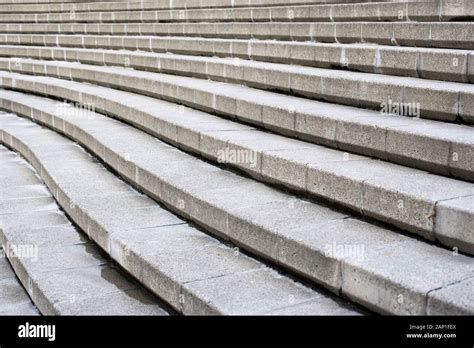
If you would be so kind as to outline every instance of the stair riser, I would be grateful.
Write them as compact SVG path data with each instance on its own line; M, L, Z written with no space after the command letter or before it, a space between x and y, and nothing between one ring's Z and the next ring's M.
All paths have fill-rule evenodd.
M13 23L54 23L75 22L116 23L125 22L129 23L164 22L281 22L295 22L370 21L446 21L458 18L464 20L474 16L474 5L470 2L465 2L460 6L456 6L456 0L446 0L426 3L413 2L401 3L372 3L336 5L297 6L250 8L191 10L146 11L94 12L63 13L33 14L17 15L13 21L11 15L0 15L0 22Z
M381 79L376 81L364 80L363 76L355 75L351 77L344 77L340 75L327 76L323 73L311 75L298 72L293 73L283 70L260 69L236 63L192 63L185 60L177 62L172 59L162 58L158 59L138 58L133 56L110 54L112 55L89 55L77 58L84 64L107 65L117 65L127 67L137 67L157 72L204 78L232 83L244 83L252 87L269 90L276 90L282 93L291 91L298 96L302 96L318 100L364 108L370 108L385 114L397 105L405 110L399 115L410 117L417 117L452 122L459 120L466 123L474 123L473 109L469 106L474 105L474 87L462 85L447 85L444 89L425 86L410 85L411 80L397 82ZM31 73L39 73L44 69L42 64L12 59L0 58L0 68L4 70ZM251 116L237 115L247 121L262 122L255 114ZM204 110L210 110L209 105L202 105L198 99L193 105ZM72 67L76 71L80 69L87 71L88 67L80 68ZM230 113L215 109L216 113L229 114ZM207 74L199 73L206 70ZM185 97L182 102L186 104Z
M240 40L224 40L164 38L115 37L107 36L77 36L67 35L61 36L49 35L41 36L0 34L0 42L4 45L39 46L57 46L63 48L77 48L125 50L164 53L171 53L189 55L219 57L230 57L277 63L292 64L322 68L335 68L379 74L399 76L415 77L454 82L474 82L474 59L469 51L410 48L373 47L369 45L356 47L338 44L305 43ZM38 47L10 47L5 54L9 56L21 56L25 54L32 56L44 53L38 51ZM64 58L77 60L73 53L58 52L53 56L57 59ZM45 59L49 54L44 54Z

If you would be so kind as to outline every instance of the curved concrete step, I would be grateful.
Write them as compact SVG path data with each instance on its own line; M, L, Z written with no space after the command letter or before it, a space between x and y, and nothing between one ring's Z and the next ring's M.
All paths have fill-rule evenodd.
M163 144L147 134L95 113L77 114L77 108L55 115L59 103L48 99L11 92L15 94L15 101L3 103L3 107L32 118L80 142L132 183L183 216L189 218L213 232L335 291L379 312L401 314L454 313L465 313L474 299L469 291L461 296L450 297L449 285L458 283L464 286L474 274L473 258L436 247L307 202L214 167ZM8 122L22 122L1 117L2 123L2 140L8 143L16 143L16 138L12 138ZM431 308L431 303L436 303L436 309ZM459 290L451 292L459 295Z
M38 309L35 307L27 293L16 276L7 258L7 253L3 248L2 243L0 243L0 315L23 315L34 316L39 315ZM4 185L5 179L3 172L8 173L11 167L16 168L17 166L18 156L4 147L0 145L0 160L2 171L0 175L0 209L5 209L16 198L23 198L25 201L33 199L47 199L47 191L39 185L25 185L13 187ZM16 179L17 184L28 183L28 177L20 176ZM0 235L2 232L2 227L0 224ZM0 221L4 220L0 216Z
M13 76L3 78L4 86L35 93L61 97L87 107L83 111L90 111L87 105L96 107L106 113L120 118L168 142L217 162L239 169L264 182L274 183L337 203L365 215L390 223L431 240L438 240L447 245L470 253L474 252L474 237L472 233L474 185L379 161L364 157L284 138L202 113L198 113L149 98L99 87L95 88L65 81L57 81L56 85L50 86L50 82L35 78L25 79ZM15 100L15 93L4 92L6 102ZM60 116L62 109L54 111ZM62 103L64 109L71 106ZM384 197L382 206L380 197Z
M332 296L300 284L253 259L197 230L161 207L147 197L132 190L69 140L30 122L12 115L2 114L0 120L2 129L1 136L2 142L24 155L38 171L60 205L76 223L116 261L146 286L177 310L185 314L267 314L283 312L293 314L354 315L360 313L349 304L336 300ZM91 255L91 264L101 263L95 255ZM115 131L124 127L117 124L109 130ZM23 221L23 225L29 225L29 221ZM43 263L38 269L45 270ZM82 180L76 180L79 173Z
M358 107L373 109L387 115L394 114L402 116L432 119L450 122L460 121L467 123L474 123L474 85L458 83L427 80L408 77L399 77L307 67L293 66L283 64L219 58L186 56L157 53L135 53L100 50L48 49L19 51L14 47L6 54L10 56L20 54L19 58L0 58L0 69L19 72L36 73L41 65L41 71L47 71L50 66L58 65L61 71L80 68L89 71L93 70L96 76L111 71L104 67L89 66L91 65L120 66L165 74L176 74L182 76L195 77L237 84L243 84L256 88L292 94L318 100ZM198 80L177 79L175 84L197 85L193 90L214 90L213 82L202 83ZM144 80L173 80L173 77L136 72ZM232 94L233 85L229 85L226 89L227 95ZM120 75L133 74L128 70L121 73L117 70ZM293 105L298 104L300 99L294 99ZM67 61L63 64L50 60ZM47 61L34 59L44 57ZM76 62L84 63L79 67L77 66ZM30 53L29 59L22 59ZM192 104L200 104L198 99ZM276 95L271 99L277 99Z
M96 246L74 228L58 206L32 168L19 158L1 156L0 163L2 169L1 182L10 192L9 196L0 198L0 241L15 272L31 298L43 315L167 315L167 311L163 309L158 300L121 271L110 265ZM0 147L0 154L10 154L5 148ZM65 144L61 142L60 151L65 149ZM56 152L50 152L49 157L54 156ZM0 287L4 284L2 280Z
M0 24L0 33L71 34L132 35L175 36L243 39L264 39L353 43L359 43L363 42L392 45L466 49L474 49L474 27L472 23L442 22L394 22L390 23L372 22L295 23L283 22L261 23L252 23L236 22L234 23L109 23L33 24L29 23L21 24Z
M14 272L5 255L4 250L0 246L0 316L8 316L13 315L18 316L22 315L31 316L39 315L38 310L31 301L28 295L16 277ZM3 157L4 151L0 146L0 157Z
M211 2L207 0L174 0L171 2L168 0L144 0L114 1L109 2L105 1L94 1L87 3L68 4L67 1L53 0L56 2L63 2L63 4L46 4L36 5L32 4L26 5L12 5L5 3L4 6L0 6L0 13L37 12L35 13L52 12L56 12L85 11L89 12L102 11L118 11L141 10L186 9L213 8L262 7L280 5L295 5L318 4L342 4L380 2L391 2L400 0L262 0L254 1L251 6L249 0L215 0ZM424 2L432 2L440 0L418 0ZM16 2L16 0L3 0L9 2ZM25 0L34 2L43 0Z
M429 2L409 1L405 2L355 3L320 5L310 5L266 7L224 8L165 10L104 11L94 12L30 13L18 14L12 18L11 14L0 14L0 23L82 23L86 22L105 23L118 23L122 22L133 23L160 22L283 22L323 22L388 21L443 21L464 20L474 18L474 3L470 1L447 0Z
M245 87L195 79L138 72L120 68L100 68L69 63L56 70L53 62L46 65L42 62L31 63L27 60L13 60L8 62L8 70L89 82L135 92L184 104L229 118L243 121L285 135L347 151L368 155L444 175L449 175L470 181L474 180L473 141L473 127L447 124L434 121L391 115L384 115L377 112L313 101L256 90ZM64 83L56 79L36 79L27 75L10 74L3 72L0 76L5 78L3 85L9 88L18 88L22 81L35 81L44 86L35 88L34 84L24 84L23 88L31 88L36 93L38 89L65 99L70 99L70 93L47 87L50 83L56 86L68 86L67 81ZM71 83L72 88L78 88L87 95L87 87ZM100 105L97 100L92 99L93 105ZM17 80L18 86L10 83ZM209 116L196 112L203 117ZM3 61L0 57L0 68Z
M457 82L474 82L474 60L472 50L437 49L414 47L386 46L367 44L351 44L303 42L290 42L267 40L248 40L165 37L89 35L39 35L17 34L0 34L0 42L3 56L20 56L25 54L32 55L42 54L45 60L44 50L36 51L42 46L68 48L75 48L125 50L216 57L229 57L276 63L292 64L322 68L335 68L379 74L412 77ZM55 51L55 59L62 57L69 59L68 53Z

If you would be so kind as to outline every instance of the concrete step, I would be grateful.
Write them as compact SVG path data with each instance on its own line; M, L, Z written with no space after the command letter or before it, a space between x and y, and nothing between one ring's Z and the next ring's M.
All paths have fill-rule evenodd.
M97 247L82 233L77 231L60 209L34 170L22 159L9 156L0 158L2 170L1 185L9 188L12 194L6 199L0 199L0 218L1 222L0 241L15 272L34 303L43 315L168 315L157 299L123 272L110 264ZM25 199L25 191L37 192L40 188L44 194L37 194L38 197ZM0 153L11 154L5 148L1 146ZM54 157L54 151L48 154ZM17 189L23 187L23 192Z
M356 315L361 312L349 304L321 291L307 287L251 258L192 227L142 194L134 191L71 141L33 123L13 115L4 114L0 116L2 142L24 156L38 172L62 208L81 229L127 271L182 314L269 314L282 312L292 314ZM85 252L83 245L69 247L49 248L49 259L62 260L61 265L69 265L64 262L65 255L71 253L74 259L89 262L91 266L103 264L103 260L88 247L86 261L72 251ZM59 267L57 264L48 267L47 262L54 262L45 260L34 267L43 272ZM23 226L30 226L33 216L19 220ZM114 132L124 126L116 124L109 129ZM82 282L82 294L88 290ZM115 283L117 287L124 288L123 284ZM79 173L82 180L76 180ZM111 284L115 279L107 279ZM88 305L94 307L89 300Z
M212 1L202 0L174 0L171 2L168 0L139 0L117 1L94 1L81 3L69 4L65 1L53 0L50 4L46 4L46 0L23 0L21 1L44 2L44 4L37 5L33 4L22 4L15 0L1 0L6 1L2 6L0 3L0 13L12 13L33 12L37 13L60 12L69 12L73 11L80 12L112 11L149 10L181 9L220 8L261 7L286 5L335 4L370 3L371 2L406 2L406 0L260 0L256 1L242 0L216 0ZM419 0L419 2L434 2L439 0ZM62 3L56 4L52 2L60 2ZM15 5L9 3L19 3ZM440 0L442 1L451 1L449 0Z
M57 77L68 80L72 79L79 82L86 82L172 101L216 114L234 120L246 122L280 134L354 153L371 156L439 174L450 176L470 181L474 181L473 152L473 128L468 126L449 124L409 117L383 114L379 112L307 100L253 89L246 87L196 79L153 74L118 68L94 67L69 63L61 66L59 70L53 65L47 65L43 62L34 64L27 60L12 60L7 70L34 73L38 75L45 75L54 79L37 79L24 75L2 73L4 86L14 88L21 86L34 92L47 90L49 95L70 99L72 93L56 88L64 86L71 89L78 88L87 94L83 85L58 81ZM16 81L17 85L7 84L9 77ZM90 105L99 105L93 98ZM21 81L32 82L21 85ZM209 114L196 113L205 117Z
M0 56L19 54L18 58L0 58L0 69L25 73L35 73L39 70L45 72L57 65L62 75L76 77L78 69L84 69L79 75L90 76L92 71L96 78L111 71L107 66L120 66L144 71L131 72L130 69L115 69L117 75L141 76L142 81L173 81L172 84L190 86L205 93L216 90L214 81L228 82L221 93L232 94L233 90L243 88L232 84L243 84L251 87L346 105L376 110L385 115L394 114L400 116L431 119L451 122L474 123L474 113L471 107L474 103L474 85L470 84L437 81L407 77L400 77L308 67L294 66L283 64L219 58L186 56L155 53L134 53L105 50L56 50L19 51L14 47L6 52L0 49ZM171 74L213 80L203 83L198 79L181 78L162 74ZM191 101L208 110L206 99ZM267 93L268 98L273 95L272 101L282 97L271 93ZM293 107L301 103L301 98L294 98ZM82 79L95 83L96 81L83 77ZM146 71L161 73L152 75ZM76 69L75 73L66 71ZM79 67L76 62L84 63ZM255 114L249 118L256 119ZM30 53L29 58L23 59ZM45 61L34 58L47 59Z
M455 0L443 0L445 1L423 2L413 1L403 2L365 3L317 5L262 7L168 10L153 10L78 12L70 13L66 12L56 13L19 13L13 17L9 14L0 14L0 22L7 23L107 23L188 22L336 22L379 21L446 21L474 19L474 3Z
M31 301L28 295L16 277L14 272L5 255L5 251L0 246L0 315L3 316L11 315L20 316L35 316L39 315L38 311ZM0 157L4 157L5 153L9 153L2 147L0 147Z
M397 22L387 23L377 22L299 23L279 22L265 23L243 22L228 23L108 23L34 24L30 23L18 24L0 24L0 34L70 34L131 35L176 36L213 38L248 39L264 39L350 43L374 43L386 45L466 49L474 49L474 26L469 22Z
M474 82L474 61L471 50L440 49L375 45L369 44L309 43L265 40L204 39L172 37L86 35L49 35L1 34L0 41L3 56L22 56L26 54L33 57L39 54L45 59L49 56L39 48L53 46L62 48L126 50L199 56L220 57L228 57L286 64L292 64L322 68L331 68L388 75L413 77L456 82ZM69 51L62 52L54 51L56 60L60 57L70 58ZM173 59L168 55L168 59Z
M474 275L474 259L353 218L276 190L205 163L158 141L151 136L117 121L93 112L77 116L78 109L58 113L58 101L12 92L3 92L2 96L11 96L2 102L2 107L39 122L78 141L130 182L181 215L204 227L210 231L332 290L381 313L405 314L462 313L470 312L474 299L468 290L460 296L450 297L454 292L458 295ZM9 124L30 122L2 117L2 140L8 144L18 143ZM91 180L83 180L100 190L101 186ZM457 283L457 291L449 291L449 284ZM112 233L110 245L114 245L115 233ZM97 233L95 228L89 228L93 237ZM91 214L99 214L96 209L90 209ZM102 237L101 245L109 245ZM118 201L117 206L127 206ZM206 294L213 291L207 287ZM68 211L67 204L62 207ZM75 212L68 212L73 217Z
M82 105L93 105L102 111L126 121L176 146L214 161L241 170L262 181L277 184L336 203L365 215L387 222L431 240L437 239L447 245L470 253L474 252L474 242L470 232L472 228L474 184L432 175L425 172L364 157L284 138L191 110L181 109L177 106L149 98L102 88L94 88L73 82L59 81L55 84L37 78L23 79L19 76L4 76L3 81L5 87L63 98ZM245 159L231 158L229 154L246 154ZM385 197L383 207L380 203L381 197ZM15 94L6 100L14 100Z

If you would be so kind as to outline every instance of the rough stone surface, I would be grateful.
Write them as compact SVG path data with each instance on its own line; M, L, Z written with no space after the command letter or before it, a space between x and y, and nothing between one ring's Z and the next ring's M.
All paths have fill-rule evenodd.
M472 315L474 188L474 117L473 2L465 0L407 1L330 0L104 1L51 0L48 4L35 0L0 0L0 143L24 157L0 147L0 239L10 262L0 262L0 314L113 315L159 315L174 314L357 315L372 311L383 314ZM7 253L19 246L35 246L36 257Z

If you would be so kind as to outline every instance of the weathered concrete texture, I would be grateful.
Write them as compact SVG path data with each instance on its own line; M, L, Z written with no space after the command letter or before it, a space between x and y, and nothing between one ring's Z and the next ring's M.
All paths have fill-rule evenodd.
M7 12L11 11L26 12L68 12L72 10L82 11L125 10L144 10L155 9L159 10L168 9L211 8L219 7L230 8L250 7L249 0L219 0L212 3L207 2L203 3L190 0L176 0L171 3L168 1L142 0L126 1L112 1L108 0L97 2L89 0L81 1L80 3L68 4L68 2L75 2L78 0L68 0L64 1L56 0L47 1L43 0L23 0L19 1L19 5L8 5L17 2L13 0L2 0L3 4L7 5ZM254 7L264 7L281 5L304 4L313 4L320 5L324 4L341 3L349 4L358 2L361 0L265 0L260 0L254 4L250 4ZM388 2L394 0L378 0L378 2ZM34 5L39 2L43 3L45 2L50 4ZM64 4L54 4L61 1Z
M229 117L237 117L245 121L257 124L286 135L291 135L345 150L349 150L398 162L407 165L443 174L450 173L463 179L472 180L472 132L470 128L457 125L447 125L441 129L436 122L363 110L279 95L232 85L220 85L222 92L218 93L210 86L215 83L178 79L174 82L183 89L181 101L205 109L215 101L214 110ZM218 118L147 98L119 92L115 95L108 90L66 82L41 79L30 79L26 76L2 74L4 86L25 89L41 89L45 92L51 90L50 95L60 95L77 102L90 103L114 115L128 119L134 123L150 128L174 143L180 138L180 145L187 149L195 147L198 140L197 136L190 138L192 131L197 131L196 122L203 123L199 130L224 130L239 129L237 125L223 121ZM153 111L153 120L148 121L151 108L146 105L157 104L174 114L178 113L178 119ZM176 93L163 87L153 95L169 99L173 98ZM153 82L145 83L139 79L142 89L136 86L133 90L145 94L150 88L149 84L156 86ZM202 90L200 104L191 89L186 86L192 83L198 83L195 88ZM114 86L130 90L127 80L123 79ZM104 84L96 71L94 82ZM72 87L81 89L82 94L71 93ZM133 100L132 105L123 101L125 96ZM387 113L394 104L390 102L385 106ZM113 99L112 103L106 103L96 93L108 100ZM128 74L127 70L120 70L116 73ZM150 79L145 73L140 75L145 79ZM83 75L77 74L79 80L83 79ZM157 122L157 117L167 120ZM71 74L65 71L63 78ZM70 63L68 67L76 71ZM12 77L16 86L12 86ZM54 83L56 87L49 87ZM111 75L107 74L104 79Z
M451 254L440 249L374 226L347 219L343 215L323 209L319 212L317 206L297 201L292 197L204 164L167 146L163 146L156 142L143 153L145 143L148 136L126 127L116 128L114 120L108 120L115 135L95 132L93 138L108 148L101 159L108 162L108 153L121 153L120 147L114 139L130 139L126 132L130 131L138 142L135 146L129 144L127 165L137 168L133 171L110 162L113 167L154 197L173 208L178 213L191 219L221 236L231 239L237 243L309 278L333 291L346 291L348 296L378 311L385 313L426 313L426 307L419 305L412 307L394 307L390 301L383 301L371 295L385 290L390 297L390 291L404 292L411 302L423 303L428 288L436 288L471 272L473 266L469 257L462 256L458 259L450 259ZM138 273L140 282L148 282L152 279L162 279L161 283L152 282L148 285L176 307L187 310L186 303L180 303L173 288L181 276L185 281L188 273L180 271L171 260L177 258L183 263L181 256L174 256L170 259L154 254L137 250L142 243L129 249L127 239L114 248L117 238L127 238L127 230L124 234L111 234L111 252L120 263L133 274ZM415 251L424 247L433 257L425 256L427 268L442 263L446 267L456 268L458 273L440 271L428 279L426 287L422 287L414 277L393 281L395 291L388 288L385 264L376 258L385 255L377 251L387 247L388 240L394 246L403 244ZM349 265L364 278L368 276L374 279L367 299L359 294L360 288L344 285L344 265ZM92 134L95 121L102 123L108 119L96 114L93 123L75 124L74 118L64 118L65 123L73 124L87 134ZM143 187L135 174L145 170L154 177L157 185ZM357 255L338 254L338 248L348 246L363 246L364 250ZM163 163L159 161L150 162L150 158L157 158L175 156L171 168L163 168ZM213 264L208 259L212 253L207 252L203 256L191 252L197 265L202 257L205 264ZM218 273L227 274L233 266L224 264L220 263L214 267ZM327 228L339 229L336 221L342 221L347 225L341 229L342 235L332 232L328 233ZM414 268L407 273L408 264L402 263L399 268L404 270L399 276L419 272ZM250 238L245 226L249 226L249 230L259 231L260 237ZM192 308L202 311L202 299L194 300ZM43 101L42 113L47 112L47 105L55 105L43 98L35 98ZM192 274L194 282L200 280L199 273L209 271L200 269ZM27 121L15 122L9 116L5 128L12 122L17 127ZM94 238L107 250L107 239ZM207 242L205 247L198 250L218 250ZM195 174L192 179L185 175L192 166ZM309 221L307 229L302 229L301 220ZM105 235L99 228L100 223L93 225L100 235ZM211 306L206 309L211 313L221 310ZM381 268L366 267L364 260ZM316 230L322 235L310 242ZM314 268L315 261L326 266ZM396 268L397 256L391 262ZM296 257L302 253L312 257ZM283 211L294 208L292 214ZM301 237L297 237L296 231L302 231ZM368 235L362 239L362 231ZM399 168L400 172L411 170ZM77 140L82 141L80 135Z
M4 248L6 257L2 256L0 263L1 314L33 314L37 311L31 303L30 298L42 314L84 315L88 314L103 315L111 314L132 315L166 315L166 311L162 309L157 300L128 277L108 265L106 260L100 253L97 247L91 243L68 222L53 198L51 196L44 198L36 198L30 199L11 197L7 199L1 198L0 210L1 224L0 240ZM6 186L13 188L43 185L33 169L26 162L6 156L0 160L2 165L14 162L15 166L8 166L8 176L4 176ZM28 174L37 179L32 183L18 182L17 178ZM0 151L3 155L11 153L2 146ZM28 296L15 277L15 273L27 291ZM7 258L12 262L13 270L9 266ZM37 203L32 206L31 201Z
M13 269L42 314L165 314L163 302L181 314L354 315L365 314L350 303L383 314L419 315L434 314L465 315L473 314L474 194L474 58L474 1L462 0L205 0L111 1L0 0L0 109L14 114L0 113L0 142L23 155L31 167L15 154L0 147L0 241L7 247L32 244L40 250L37 260L9 256ZM8 310L18 313L32 311L31 303L18 301L23 296L9 279L0 290L9 300ZM106 258L113 258L122 268L111 267ZM76 231L69 218L85 233Z
M474 206L474 195L462 197L444 201L438 203L435 225L435 232L439 240L449 241L449 244L458 249L463 249L474 254L474 250L465 241L469 240L473 240L474 236L472 232L474 227L474 220L469 212ZM465 235L459 239L458 231L465 231Z
M435 49L419 47L395 47L366 44L357 44L347 45L336 43L304 42L261 40L218 39L173 37L86 35L32 35L22 34L0 34L0 42L8 47L0 47L0 52L14 53L18 56L27 55L46 54L41 46L57 46L63 49L54 51L54 59L77 59L78 55L68 47L92 49L136 50L160 53L168 52L178 54L226 57L231 57L289 64L294 64L324 68L336 67L381 74L420 77L459 82L467 82L469 78L468 59L470 51L450 49ZM92 62L94 61L93 54L82 56ZM117 52L105 52L115 56ZM130 64L135 63L131 59Z
M473 311L472 302L474 282L474 276L465 280L453 283L441 289L428 293L428 314L433 315L439 315L449 309L454 314L460 315L470 313Z
M94 55L86 51L80 51L92 59L85 59L76 52L77 58L72 57L68 60L86 63L127 66L159 72L202 77L222 81L245 84L262 89L277 90L284 92L290 90L297 95L355 106L370 107L388 113L387 106L417 104L417 112L401 114L405 116L439 119L452 122L458 115L469 121L470 115L469 106L473 98L474 90L470 85L445 82L435 82L407 77L392 77L375 74L369 75L357 72L345 72L316 68L293 66L241 60L194 57L170 57L165 54L131 54L98 52ZM2 59L1 66L11 71L26 72L34 71L41 66L40 75L44 67L59 63L27 61ZM136 72L135 76L184 86L192 83L208 92L213 89L202 82L156 75ZM68 67L73 70L90 69L95 72L95 79L99 79L100 74L105 75L112 70L85 66L79 67L75 64L60 64L66 73ZM190 100L184 95L183 101L205 107L200 99ZM82 76L69 72L66 77L81 80L87 80L87 76ZM54 57L49 49L42 58ZM117 72L130 76L131 72L113 69ZM102 77L103 85L107 79ZM459 102L465 107L460 109ZM88 82L98 82L93 79ZM349 91L353 92L349 98ZM111 83L109 77L107 83Z
M0 248L0 315L37 315L39 314L36 308L31 301L28 295L16 277L14 272L5 255L3 248Z
M95 173L85 171L81 174L84 181L75 181L76 190L66 192L62 185L72 186L72 181L64 177L62 182L53 182L58 172L71 177L77 176L73 170L65 171L53 165L49 168L48 153L64 138L20 118L3 114L1 118L2 128L2 142L9 133L7 145L21 151L30 161L33 156L37 159L32 165L42 168L41 173L48 171L49 178L56 188L53 194L63 208L79 226L113 258L142 283L178 311L187 314L256 314L287 306L287 298L301 290L306 295L296 298L294 303L298 304L309 298L326 298L330 303L331 297L292 281L270 269L281 282L269 284L264 278L259 281L259 286L265 294L275 293L266 305L263 301L260 307L253 306L252 295L244 283L225 292L201 294L192 290L193 284L226 276L238 276L249 271L266 268L263 264L195 229L138 192L116 193L106 186L98 186L94 195L83 194L84 182L92 181ZM38 260L15 260L15 270L42 312L52 314L158 314L163 311L148 295L138 293L139 286L125 279L115 270L109 267L95 245L89 242L71 245L41 245L49 251L38 255ZM102 167L97 161L83 156L81 149L77 148L75 152L71 150L68 155L70 169L91 165ZM349 304L333 302L333 306L321 307L317 314L345 313L359 314ZM248 293L244 303L237 302L232 305L234 297ZM121 181L109 172L109 182ZM114 301L115 308L111 310L110 301ZM188 306L188 302L202 305ZM92 303L97 303L97 307L91 308ZM103 296L109 293L113 296Z
M251 39L250 38L304 41L311 41L353 43L367 42L387 45L418 46L425 47L473 49L472 26L468 23L437 22L403 23L387 23L371 22L349 23L296 23L280 22L277 27L272 23L242 22L244 23L120 23L108 24L84 23L70 24L66 23L50 24L24 23L0 24L0 33L18 33L25 32L39 34L115 34L169 36L178 36L216 38Z
M255 8L257 7L240 8L168 10L123 11L89 12L78 12L73 16L69 13L48 13L30 14L26 13L15 21L24 23L86 22L120 23L149 22L157 21L162 22L203 22L207 21L218 22L250 22L254 21L263 22L284 22L341 21L401 21L412 20L423 21L454 20L458 17L464 18L470 15L474 17L473 8L464 3L460 6L456 0L410 3L352 3L326 5L322 4L314 5L292 6ZM11 22L11 16L5 14L0 16L0 22ZM255 2L249 6L256 6ZM212 7L212 2L207 6Z
M221 131L200 132L186 126L187 134L194 132L199 141L190 142L179 137L175 141L184 148L200 154L215 161L232 165L266 182L274 182L330 200L433 240L444 232L435 233L433 221L436 211L438 202L466 195L474 194L474 187L468 183L427 174L421 171L346 153L288 139L254 130L239 130L227 131L230 127L225 128ZM116 149L105 153L106 161L133 180L137 180L137 170L126 158L124 164L115 156L119 153L126 153L132 157L138 157L133 155L132 149L151 147L154 143L147 138L139 138L139 132L130 130L130 134L126 136L118 135L126 128L110 125L118 129L110 135L102 134L108 139L99 143L106 148L112 146ZM225 226L225 215L214 215L208 212L208 208L196 208L192 204L185 208L189 216L203 214L207 215L206 227L219 230ZM468 251L472 243L468 241L469 228L457 229L453 241L438 238L444 243L452 247L455 240L462 241L461 250ZM96 128L105 121L99 116L85 122L74 117L69 119L75 124L88 128ZM168 193L168 199L175 207L178 203L176 189L165 189L162 194ZM114 107L109 112L126 120L132 112ZM239 159L224 158L229 153L238 153L246 155ZM232 204L228 197L215 205ZM131 121L142 127L145 121L132 119ZM122 141L117 145L118 139L136 139L129 143ZM233 186L231 182L222 182L222 188ZM161 137L159 127L150 130ZM471 217L473 208L467 207L467 214ZM145 186L146 192L153 192L153 187ZM153 180L147 179L147 185L155 185ZM179 162L181 157L177 155L173 161ZM398 148L403 149L405 143L401 142ZM84 102L86 94L82 92L81 97ZM165 147L163 153L170 152ZM149 177L145 172L141 177ZM13 107L12 111L22 110ZM137 106L145 105L144 101ZM166 156L160 153L157 157ZM188 209L199 209L194 212ZM205 114L202 122L206 122Z

